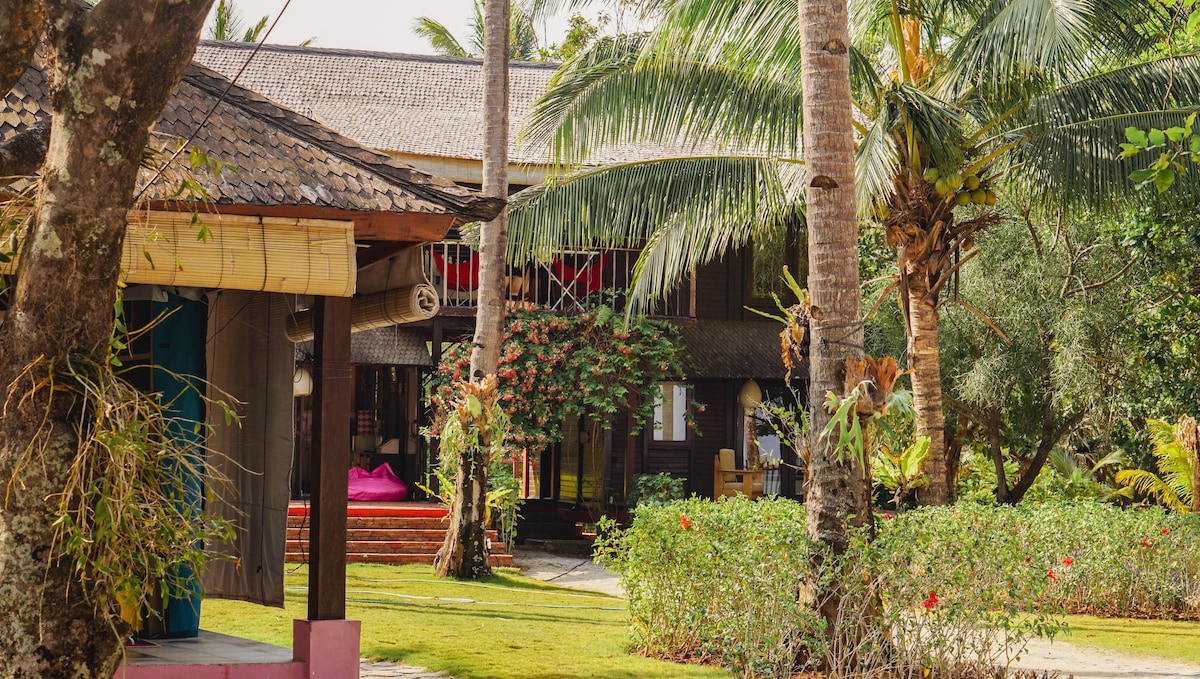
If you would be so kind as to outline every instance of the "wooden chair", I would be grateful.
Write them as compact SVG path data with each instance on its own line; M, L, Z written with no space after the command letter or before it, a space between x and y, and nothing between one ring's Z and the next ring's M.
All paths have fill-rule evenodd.
M765 470L736 469L734 449L725 448L720 450L714 461L715 468L713 498L726 497L732 497L741 493L752 499L763 496L764 477Z

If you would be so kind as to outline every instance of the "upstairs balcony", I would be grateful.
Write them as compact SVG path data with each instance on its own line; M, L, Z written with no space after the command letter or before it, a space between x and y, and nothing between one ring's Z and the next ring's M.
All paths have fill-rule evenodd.
M579 312L586 306L606 305L620 311L626 307L626 294L640 251L635 249L566 251L549 264L531 264L522 268L510 267L506 274L507 299L512 303L569 314ZM425 269L440 298L443 312L448 315L472 315L478 303L479 254L461 241L448 240L424 246L423 257ZM690 277L651 310L650 316L668 318L695 318L695 279Z

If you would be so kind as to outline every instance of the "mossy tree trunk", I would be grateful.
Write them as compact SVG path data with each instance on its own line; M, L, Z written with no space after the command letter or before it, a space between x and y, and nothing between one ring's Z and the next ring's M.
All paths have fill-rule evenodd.
M51 361L106 351L113 328L113 312L123 241L136 178L151 128L189 64L212 0L103 0L87 11L71 0L0 0L0 84L7 93L32 59L37 40L44 35L53 55L46 70L52 87L52 120L0 147L0 177L39 169L44 180L20 254L17 282L0 336L0 380L8 406L0 422L0 482L6 502L0 504L0 678L111 678L122 654L112 611L96 610L70 565L55 558L48 499L63 489L66 472L77 451L78 404L44 387ZM28 153L8 153L15 148L36 149L43 157L30 165ZM48 144L28 142L37 135L44 139L48 129Z

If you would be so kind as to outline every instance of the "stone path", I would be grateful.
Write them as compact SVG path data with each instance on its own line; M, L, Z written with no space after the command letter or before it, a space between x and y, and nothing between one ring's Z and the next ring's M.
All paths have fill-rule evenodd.
M1065 679L1072 674L1077 679L1119 679L1142 678L1165 679L1200 679L1200 666L1149 656L1138 656L1063 642L1052 642L1036 638L1029 644L1026 655L1013 668L1056 671Z
M374 662L362 659L360 663L360 679L452 679L443 673L432 672L423 668L382 661Z

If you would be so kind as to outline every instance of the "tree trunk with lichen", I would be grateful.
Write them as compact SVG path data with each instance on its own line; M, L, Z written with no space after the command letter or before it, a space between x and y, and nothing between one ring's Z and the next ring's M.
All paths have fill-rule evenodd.
M484 79L483 95L485 116L482 190L487 195L508 199L509 73L509 41L510 7L509 2L487 2L484 9L485 44L483 69ZM438 555L438 571L440 575L466 579L481 577L489 572L485 528L488 462L484 451L474 446L463 450L459 461L454 500L445 542ZM469 378L477 383L497 373L504 328L505 302L504 278L507 243L507 211L503 209L495 219L482 225L480 237L480 280L475 331Z
M908 294L909 328L907 349L913 395L913 407L916 414L917 435L930 437L930 445L924 468L930 483L916 493L919 504L937 506L950 504L949 472L946 445L941 383L937 301L936 296L930 292L926 274L919 271L909 276Z
M177 0L148 5L138 0L103 0L88 11L68 0L0 0L0 87L7 93L32 59L37 39L44 35L53 57L46 68L52 88L52 118L40 172L44 179L21 250L16 286L0 336L0 384L6 409L0 420L0 476L5 502L0 503L0 679L112 677L120 658L119 621L111 610L99 610L86 598L71 564L57 558L48 518L51 498L63 489L67 469L77 453L78 402L47 388L51 361L106 351L111 335L121 251L136 178L151 128L188 66L212 0ZM0 148L0 177L29 167L5 164L13 155Z

